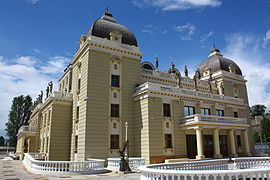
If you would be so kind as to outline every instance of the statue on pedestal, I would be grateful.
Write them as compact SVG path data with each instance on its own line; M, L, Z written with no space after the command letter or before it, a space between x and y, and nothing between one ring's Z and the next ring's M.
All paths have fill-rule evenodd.
M188 77L188 70L186 65L185 64L184 69L185 77Z
M49 86L47 86L46 91L46 98L48 98L49 94Z
M159 61L158 57L156 57L155 64L156 68L155 66L156 70L158 70L159 65Z
M222 82L220 82L217 86L219 94L220 95L224 95L224 83Z
M181 87L181 73L180 72L176 72L176 75L178 79L178 86Z
M49 84L49 89L50 93L52 93L53 87L53 82L51 80Z
M197 79L195 75L193 76L194 86L194 90L197 90Z
M198 67L195 73L196 78L198 81L201 77L200 72Z
M42 103L43 99L43 91L41 89L40 99L40 103Z

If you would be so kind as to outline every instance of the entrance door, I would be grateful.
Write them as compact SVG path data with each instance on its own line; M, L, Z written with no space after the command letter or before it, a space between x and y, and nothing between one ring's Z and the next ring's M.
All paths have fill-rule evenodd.
M225 135L221 135L219 136L220 144L220 152L223 157L227 157L228 155L227 140L227 136Z
M212 158L214 157L213 148L213 136L211 135L205 135L203 136L204 140L203 138L204 142L203 140L204 144L204 154L206 158Z
M196 158L197 153L197 149L196 136L194 135L186 135L186 139L187 151L187 157L192 159Z

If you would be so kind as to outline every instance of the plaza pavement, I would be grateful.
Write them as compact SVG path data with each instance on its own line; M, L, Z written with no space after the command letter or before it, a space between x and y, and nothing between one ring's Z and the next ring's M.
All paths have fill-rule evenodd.
M67 180L71 179L82 180L84 179L97 180L139 180L141 174L137 173L123 174L118 174L110 172L101 174L89 175L76 175L58 174L50 173L38 174L34 174L28 171L27 170L24 166L22 162L22 161L17 160L13 160L10 158L5 158L0 160L0 180Z

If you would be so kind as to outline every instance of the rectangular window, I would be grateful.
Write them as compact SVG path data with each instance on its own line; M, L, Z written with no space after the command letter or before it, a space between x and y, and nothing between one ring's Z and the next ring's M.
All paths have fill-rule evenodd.
M120 87L120 79L119 75L112 75L111 78L111 86L116 87Z
M195 111L195 107L189 106L184 106L184 115L187 116L194 115Z
M45 138L47 139L46 142L47 143L46 148L46 154L48 152L49 148L49 137Z
M43 126L46 127L47 114L44 114L44 119Z
M237 140L237 145L238 147L242 145L241 142L241 136L239 135L236 136Z
M209 108L201 108L201 114L204 115L211 115L210 110Z
M44 136L43 141L43 152L46 152L45 148L46 150L46 140L45 142L46 138Z
M78 82L78 92L80 92L81 86L81 79L79 77Z
M222 110L216 109L216 115L219 116L224 116L224 110Z
M76 135L75 138L75 143L74 152L77 153L78 145L78 135Z
M119 113L120 115L119 110L119 104L111 104L111 117L119 117Z
M234 117L237 118L238 118L238 112L232 112L234 113Z
M47 125L49 126L51 117L51 110L49 110L47 121Z
M165 148L172 148L172 135L170 134L164 134L165 146Z
M76 111L76 122L80 121L79 120L79 106L77 106Z
M113 149L119 149L119 135L111 135L110 142L110 148Z
M170 104L163 103L163 115L166 117L171 117L170 106Z

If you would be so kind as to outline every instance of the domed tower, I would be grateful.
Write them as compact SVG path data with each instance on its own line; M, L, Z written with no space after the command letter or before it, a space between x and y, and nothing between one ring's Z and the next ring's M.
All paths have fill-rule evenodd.
M243 76L242 73L241 69L239 67L234 61L224 57L223 56L220 52L220 50L216 48L213 48L210 53L208 57L208 59L201 63L199 67L199 71L201 75L201 80L207 80L211 77L216 84L220 95L230 96L232 97L245 99L245 102L248 103L248 100L246 86L246 81Z
M89 157L104 158L117 156L125 136L125 122L128 122L128 134L130 140L134 133L133 120L133 100L132 96L135 86L141 79L141 64L140 60L142 55L138 47L136 38L132 32L126 27L117 23L111 12L106 11L102 16L94 22L88 32L80 37L79 48L72 62L72 81L73 103L73 124L71 148L71 160L85 160ZM132 141L130 141L130 146L133 146Z
M251 125L249 113L248 95L247 94L246 81L243 76L240 68L233 60L223 57L219 49L213 48L210 53L207 60L201 63L199 67L199 71L201 76L201 80L210 81L214 84L218 90L220 96L216 98L221 98L225 100L230 102L225 105L221 105L215 102L216 115L219 116L221 115L232 118L233 122L238 120L235 118L242 118L246 119L247 129L240 131L234 128L231 129L228 134L231 139L235 136L237 139L235 145L232 140L230 140L230 147L234 147L236 145L234 152L241 153L246 155L250 155L250 149L254 149L252 147L253 142L251 137L248 131L252 133L252 131L249 125ZM234 154L232 151L229 153Z

